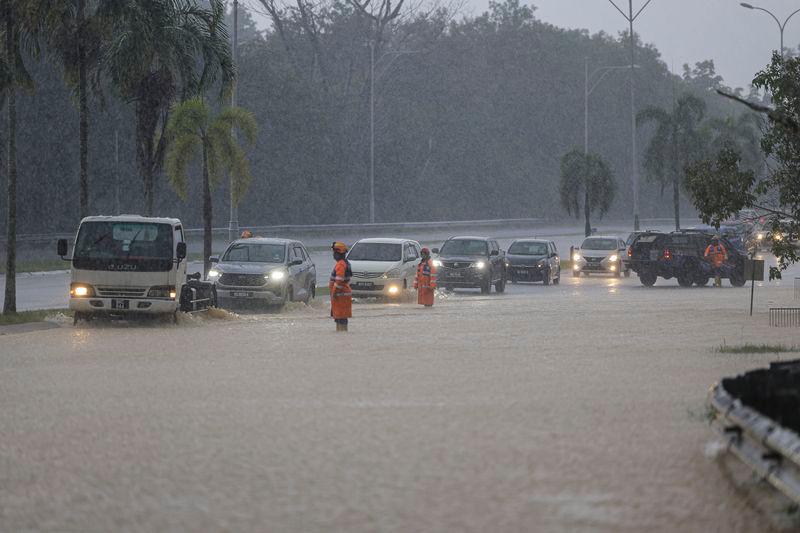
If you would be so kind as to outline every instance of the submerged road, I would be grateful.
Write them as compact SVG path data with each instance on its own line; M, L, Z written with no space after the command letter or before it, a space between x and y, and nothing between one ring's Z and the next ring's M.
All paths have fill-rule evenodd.
M776 355L722 355L713 350L724 343L765 342L800 345L797 329L769 329L764 309L794 302L791 282L758 287L755 319L746 315L749 290L729 288L681 289L670 283L646 290L633 279L566 278L560 286L516 285L503 295L460 292L442 299L429 311L410 304L358 304L349 334L335 334L324 303L291 305L284 313L189 318L176 325L156 323L64 324L57 329L0 336L0 530L99 531L767 531L799 527L785 499L752 478L735 462L720 456L706 418L706 393L717 379L776 360Z

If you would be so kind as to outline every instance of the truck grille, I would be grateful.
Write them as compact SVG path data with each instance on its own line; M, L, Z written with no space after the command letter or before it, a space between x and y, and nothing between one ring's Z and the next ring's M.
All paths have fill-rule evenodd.
M446 261L442 263L444 268L451 269L463 269L471 267L472 263L470 262L450 262Z
M145 296L147 292L147 287L97 287L96 289L99 297L124 298L140 298Z
M261 286L266 284L266 279L264 275L258 274L222 274L219 279L219 284L227 286L244 287L252 287Z

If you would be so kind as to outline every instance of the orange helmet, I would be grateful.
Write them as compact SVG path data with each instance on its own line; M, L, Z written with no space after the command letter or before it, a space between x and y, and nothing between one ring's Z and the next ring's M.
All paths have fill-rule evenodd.
M249 230L246 230L242 231L240 238L244 239L251 238L253 237L253 233Z
M347 253L348 249L346 245L342 242L333 242L332 247L331 247L334 252L342 253L343 254Z

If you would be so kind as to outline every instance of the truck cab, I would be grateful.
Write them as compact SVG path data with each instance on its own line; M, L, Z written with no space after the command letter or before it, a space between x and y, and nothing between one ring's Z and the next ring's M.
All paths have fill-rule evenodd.
M186 282L186 245L181 221L174 218L153 218L134 215L90 216L82 220L77 232L71 258L71 275L69 307L75 314L75 321L89 318L95 315L174 314L179 310L182 292ZM67 255L68 244L65 238L58 242L58 253L63 258Z

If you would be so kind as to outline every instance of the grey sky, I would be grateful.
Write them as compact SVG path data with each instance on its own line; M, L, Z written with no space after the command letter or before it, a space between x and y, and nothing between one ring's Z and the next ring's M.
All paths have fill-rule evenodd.
M635 30L645 41L656 45L667 65L680 72L683 64L713 58L718 71L729 86L747 86L755 73L769 61L771 51L779 48L779 29L775 21L764 12L749 10L741 7L738 0L653 0L636 22ZM536 17L560 27L589 29L593 33L602 30L615 34L627 27L627 22L607 0L531 0L537 8ZM775 13L781 21L800 6L800 0L750 0L751 4L766 8ZM800 12L786 25L785 46L796 48L800 40ZM472 0L472 10L483 11L488 4L488 0ZM628 4L627 0L614 0L624 11ZM647 0L634 0L634 12Z

